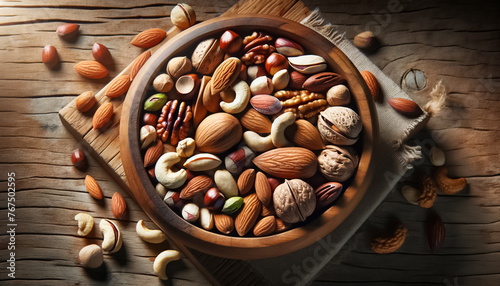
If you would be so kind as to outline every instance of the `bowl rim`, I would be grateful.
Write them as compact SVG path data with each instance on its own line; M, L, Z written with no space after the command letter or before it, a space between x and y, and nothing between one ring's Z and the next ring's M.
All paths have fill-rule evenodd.
M374 155L378 140L378 121L374 103L367 86L358 70L346 56L335 45L315 31L294 21L279 17L253 14L243 14L215 18L196 25L176 35L156 51L136 76L127 94L121 111L120 138L121 157L128 184L137 202L154 222L172 239L189 247L212 255L236 259L257 259L282 255L295 251L316 242L331 232L351 214L358 204L372 181L374 168ZM341 72L348 82L352 94L355 98L357 107L363 124L362 138L363 142L358 169L352 182L335 204L306 224L281 233L263 237L237 237L224 235L205 230L186 221L167 206L156 190L142 164L141 153L133 150L140 150L139 139L140 118L142 103L155 76L171 57L177 54L182 50L212 35L218 35L228 29L255 31L273 31L302 45L305 49L323 57L336 72ZM312 44L309 39L315 39ZM326 51L321 48L329 47Z

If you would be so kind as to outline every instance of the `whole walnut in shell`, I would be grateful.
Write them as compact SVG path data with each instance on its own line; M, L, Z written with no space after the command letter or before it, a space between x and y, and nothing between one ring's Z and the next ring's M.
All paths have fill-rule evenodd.
M347 107L334 106L326 109L320 113L317 124L319 132L324 139L331 143L338 145L352 145L358 140L362 127L361 117L353 110Z
M275 189L273 196L273 203L277 216L283 221L289 223L294 223L303 221L312 214L316 206L316 198L314 190L309 184L299 179L295 179L291 180L286 180Z
M359 163L359 158L356 152L353 148L349 147L344 148L332 145L327 145L325 149L321 153L318 157L318 161L321 173L325 176L328 180L338 182L342 182L350 178L353 174Z

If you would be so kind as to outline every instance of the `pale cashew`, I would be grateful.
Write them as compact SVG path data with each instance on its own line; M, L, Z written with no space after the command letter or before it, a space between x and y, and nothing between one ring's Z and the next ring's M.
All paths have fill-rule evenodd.
M106 219L101 219L99 227L103 235L102 249L108 253L112 253L116 252L121 248L122 244L122 237L121 232L114 222Z
M271 135L264 137L261 136L255 132L251 131L245 131L243 134L243 138L247 146L254 151L259 152L264 152L274 148L275 147L272 141L271 136Z
M166 240L166 237L164 233L160 230L153 230L146 227L143 220L139 220L137 223L136 227L136 231L139 237L143 240L149 243L158 244L156 243L161 243Z
M180 254L178 251L174 250L167 250L162 252L155 258L155 260L153 266L154 271L159 278L163 280L167 280L168 278L165 270L168 263L172 261L179 260L180 258Z
M155 175L159 183L163 185L168 189L175 189L183 185L187 178L187 174L186 170L182 169L175 172L172 169L176 163L180 162L181 159L177 153L173 152L167 152L160 157L157 162L155 166Z
M225 170L217 170L214 175L214 181L217 186L227 199L236 196L238 196L238 189L237 184L235 180L229 171Z
M178 144L176 148L176 153L181 157L187 158L193 155L195 148L196 147L194 139L188 137L178 142Z
M290 112L285 112L279 116L273 121L271 131L271 135L272 143L278 148L282 147L286 147L293 146L293 143L286 139L285 134L285 130L288 126L292 125L295 121L295 117L294 113Z
M92 216L86 213L77 213L79 214L75 215L74 219L78 221L78 235L82 236L86 236L87 235L92 231L94 223L94 220Z
M235 97L233 101L229 103L222 101L220 102L220 106L224 111L228 113L235 114L242 112L247 106L251 96L250 89L247 83L241 80L235 84L231 87L235 92Z

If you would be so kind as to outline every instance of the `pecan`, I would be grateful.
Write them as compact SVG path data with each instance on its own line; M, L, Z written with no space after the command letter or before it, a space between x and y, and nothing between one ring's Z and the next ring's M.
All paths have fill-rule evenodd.
M436 199L437 195L437 185L435 181L431 176L427 175L422 175L421 178L421 190L422 192L420 196L418 201L420 206L424 208L428 208L432 207L433 204Z
M377 253L382 254L390 253L395 251L401 247L405 240L407 233L408 229L404 225L400 223L395 230L391 235L382 237L378 237L372 240L371 245L372 250Z
M244 37L243 44L245 45L244 50L244 54L241 59L245 65L260 64L264 63L267 57L277 49L271 44L273 39L271 36L260 33L255 32L250 36Z
M192 116L191 106L186 104L185 102L179 102L177 99L172 101L168 101L162 109L162 112L158 120L157 127L156 129L158 138L162 140L163 142L167 142L170 137L170 143L175 146L179 141L184 139L187 137Z
M327 107L327 102L324 95L319 93L314 93L306 90L294 91L290 91L282 90L275 93L274 96L281 100L281 103L283 107L283 112L293 112L297 117L302 118L308 118L314 116Z

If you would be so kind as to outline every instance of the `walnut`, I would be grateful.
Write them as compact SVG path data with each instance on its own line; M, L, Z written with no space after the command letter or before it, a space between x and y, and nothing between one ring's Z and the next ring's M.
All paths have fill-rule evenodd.
M325 95L318 93L314 93L306 90L294 91L286 90L282 90L275 93L274 96L281 100L281 103L283 107L283 112L292 112L299 118L309 118L314 116L323 110L327 108L327 102L325 99Z
M321 153L318 157L318 161L321 173L329 180L335 182L342 182L350 178L353 174L359 163L359 158L356 152L353 148L349 147L344 148L332 145L327 145L325 149Z
M430 176L426 174L422 175L421 176L421 188L420 188L422 192L420 196L418 201L419 205L420 206L424 208L428 208L432 207L435 200L436 200L437 194L437 185L434 179Z
M382 237L378 237L372 240L371 247L374 252L381 254L385 254L393 252L400 248L404 242L407 234L408 229L404 225L400 223L395 230L391 235Z
M175 146L180 141L186 138L188 134L191 120L192 116L191 106L184 102L180 102L180 104L178 100L173 100L166 103L162 109L162 112L158 120L156 130L158 138L165 142L167 142L170 138L170 143Z
M299 179L295 179L291 180L287 180L276 188L273 195L273 201L275 210L277 215L283 222L290 223L294 223L304 221L308 216L312 214L316 206L316 198L314 190L309 184Z

